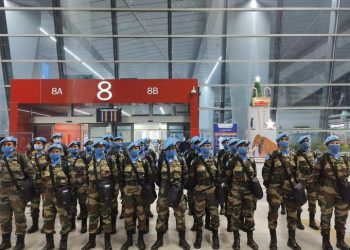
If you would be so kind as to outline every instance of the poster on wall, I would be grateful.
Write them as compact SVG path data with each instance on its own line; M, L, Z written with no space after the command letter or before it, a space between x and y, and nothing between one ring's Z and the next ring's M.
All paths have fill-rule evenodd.
M220 144L220 138L225 137L232 137L237 135L237 124L229 123L221 123L217 124L213 124L213 130L214 134L213 138L214 150L214 155L216 155L218 153Z

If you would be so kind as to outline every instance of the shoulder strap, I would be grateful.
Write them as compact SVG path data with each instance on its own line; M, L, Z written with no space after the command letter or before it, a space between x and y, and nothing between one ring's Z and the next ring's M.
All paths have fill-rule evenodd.
M333 163L330 159L330 157L327 157L327 161L331 167L333 173L336 179L337 183L341 182L340 181L338 174Z
M210 170L209 166L208 165L205 161L202 156L199 156L201 160L204 164L207 171L210 177L210 178L214 185L216 184L216 181L213 175Z
M3 155L3 159L5 163L6 168L7 168L11 178L16 187L16 188L19 192L20 188L17 181L16 181L13 173L10 167L6 157L4 156Z
M308 157L307 157L302 153L301 152L297 154L296 159L297 159L297 156L302 156L305 160L309 167L310 167L311 171L313 170L313 166L309 160ZM297 160L295 160L296 164L297 162Z
M55 180L54 179L54 175L53 171L52 166L53 165L49 164L50 177L52 185L54 190L56 190Z
M97 158L93 157L93 169L96 180L97 181L98 181L97 168L96 163L96 159Z
M297 180L292 172L290 175L287 168L285 165L281 155L278 155L278 157L284 170L286 175L287 175L288 180L291 186L293 186L293 184L291 178L293 177L295 182L297 182Z
M132 169L134 172L138 182L139 182L139 185L142 185L143 182L140 177L137 171L136 167L132 161L130 159L130 163L132 167Z
M248 179L251 180L251 176L249 175L249 171L246 165L240 157L238 157L238 159L240 163L241 164L244 171L247 176Z
M74 160L72 166L73 169L75 169L75 167L76 163L80 156L80 154L78 154L76 158Z

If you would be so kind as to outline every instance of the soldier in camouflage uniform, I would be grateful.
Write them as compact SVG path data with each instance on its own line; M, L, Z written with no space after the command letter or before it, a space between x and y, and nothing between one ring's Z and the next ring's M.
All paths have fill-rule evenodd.
M150 168L148 162L140 157L140 147L138 143L134 142L129 144L127 151L129 155L123 162L122 171L120 181L124 192L123 203L125 207L125 227L127 234L127 241L122 245L121 250L126 250L133 245L133 235L136 230L136 223L135 214L138 221L138 228L139 232L138 237L138 248L142 250L146 248L143 237L147 229L147 215L144 209L145 205L144 199L141 195L142 186L140 182L147 183L153 183L152 173Z
M96 247L96 237L98 226L98 219L101 214L102 218L103 225L105 250L109 250L112 249L110 240L111 226L111 203L116 185L118 185L118 170L115 163L105 152L105 141L99 140L93 143L94 151L94 156L88 166L87 174L88 178L88 200L89 222L89 240L82 250L87 250ZM103 182L111 183L109 185L110 189L108 194L103 194L107 197L101 197L101 191L97 186ZM109 202L104 198L109 197Z
M176 143L174 139L170 139L165 143L164 147L166 158L160 165L157 173L156 182L160 188L159 190L157 204L157 210L158 216L156 225L157 239L151 249L155 250L163 246L163 236L166 232L169 218L169 207L167 199L168 191L170 186L175 186L180 189L181 194L177 207L173 207L176 220L176 228L179 233L179 246L186 250L190 250L190 245L186 242L185 235L186 227L185 223L186 201L185 196L183 193L183 188L187 185L188 175L187 167L182 158L178 158L175 145Z
M108 133L106 134L101 138L105 141L105 153L108 153L111 147L111 144L113 139L113 135L112 135Z
M220 171L214 158L210 151L211 144L207 139L203 139L199 145L200 149L200 153L193 161L189 170L189 188L193 193L195 216L194 215L195 222L194 226L196 231L196 238L194 246L197 249L201 248L202 238L203 217L205 213L206 208L210 211L211 223L210 227L212 230L212 249L219 249L218 226L219 228L218 202L215 193L215 189L216 185L221 185Z
M221 142L224 148L219 150L217 157L217 160L221 168L221 162L223 158L223 157L229 150L228 142L230 138L226 137L224 137ZM220 204L220 215L225 215L226 213L225 208L225 204L223 203L224 204ZM225 171L224 173L223 169L220 169L222 174L224 175Z
M229 180L226 180L226 176L225 174L227 170L231 171L230 167L231 166L226 164L231 160L231 159L236 157L237 152L237 148L236 145L239 140L238 138L234 137L229 140L227 144L229 148L229 150L223 155L221 160L220 163L220 170L223 175L223 182L227 184ZM229 199L227 199L225 206L226 210L225 215L227 219L227 232L233 232L232 229L233 228L232 221L232 203L231 205ZM245 226L244 225L244 213L242 213L240 217L241 219L241 227Z
M24 249L25 247L26 222L25 212L26 204L22 197L20 195L8 170L9 167L13 174L15 180L20 185L22 180L23 180L27 177L32 179L33 169L28 164L27 159L22 155L17 153L16 150L17 139L11 136L3 139L0 144L3 154L0 160L0 222L2 237L2 242L0 246L0 250L11 248L12 219L13 215L15 219L16 233L17 237L16 246L12 249L19 250Z
M59 203L58 196L59 192L58 189L64 187L74 188L75 182L75 173L69 164L62 159L62 145L58 144L52 144L48 149L48 151L50 162L46 168L41 171L41 183L43 191L43 209L44 225L43 230L46 235L46 244L42 250L49 250L55 248L53 235L55 231L54 227L56 215L58 213L61 225L61 239L59 249L62 250L67 250L67 244L68 236L70 229L69 206L66 207Z
M316 230L320 230L315 221L316 207L316 187L313 174L314 170L314 161L315 161L313 152L310 151L310 140L308 136L301 136L298 141L300 147L296 154L295 159L297 166L297 180L301 183L306 187L307 195L309 210L309 226ZM304 231L304 226L301 221L302 208L298 208L297 213L298 219L297 224L297 228Z
M80 217L82 221L81 228L81 233L87 233L87 219L88 215L87 202L87 165L88 163L83 153L84 152L80 152L80 141L74 141L69 144L69 150L68 161L70 164L76 175L76 187L72 193L72 200L71 223L71 231L75 230L76 228L75 218L77 214L77 200L79 201L80 211Z
M41 182L41 170L48 166L48 161L47 157L49 157L44 153L44 149L46 142L46 138L42 137L36 137L33 142L34 142L34 151L30 158L29 159L30 164L32 165L35 173L34 176L38 178L39 179L35 180L36 186L35 185L36 190L36 194L31 203L30 209L32 218L33 224L27 231L28 234L34 233L34 232L38 231L38 222L40 210L41 191L40 189L41 185L40 180Z
M65 161L69 153L68 151L68 147L62 143L62 139L63 135L62 133L53 133L51 137L51 141L46 144L44 150L45 148L45 152L47 152L49 147L53 144L60 144L62 147L62 151L61 153L63 161L64 159Z
M83 153L87 163L89 163L91 161L93 153L93 149L92 144L93 146L93 141L91 139L87 139L89 140L85 141L84 146L84 151Z
M247 228L247 245L251 247L252 249L257 250L258 246L253 239L253 233L255 225L254 218L254 212L256 208L256 197L251 193L249 185L249 180L254 177L256 177L256 170L255 161L247 156L249 142L245 140L241 140L236 143L238 155L232 158L228 161L225 173L226 186L229 187L228 198L232 212L231 216L232 220L232 229L234 236L234 240L233 249L238 250L240 249L240 239L239 230L241 226L241 216L244 212L245 224Z
M296 171L296 164L294 160L294 156L289 152L289 138L285 133L281 133L275 138L278 145L278 150L274 151L271 155L267 155L262 171L262 175L264 180L264 186L266 187L267 199L269 205L268 220L268 224L270 231L271 240L270 245L270 250L277 250L277 240L276 231L278 214L278 210L283 200L286 204L287 214L288 230L289 236L287 244L291 249L297 250L301 249L295 239L295 234L297 219L297 207L292 192L292 187L289 181L295 182L294 175Z
M335 223L334 227L337 234L337 240L336 247L342 250L349 250L350 248L344 241L347 217L348 217L349 204L342 199L336 179L336 174L341 182L346 182L349 175L349 163L346 158L339 155L340 145L340 141L337 136L331 135L326 139L324 143L328 148L328 152L323 154L318 160L317 164L315 164L314 176L316 184L319 188L318 202L321 209L321 232L323 239L322 246L324 250L331 250L333 249L330 242L330 224L334 208L335 212Z

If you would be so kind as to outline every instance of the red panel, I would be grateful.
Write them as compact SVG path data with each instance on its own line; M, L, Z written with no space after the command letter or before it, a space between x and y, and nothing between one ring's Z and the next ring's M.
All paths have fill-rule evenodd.
M68 145L69 145L70 142L74 140L80 140L81 126L78 124L55 124L54 129L54 133L63 133L63 137L62 140L63 144Z
M40 103L40 94L41 96L40 87L40 80L13 80L11 81L11 85L10 98L11 102L22 103Z

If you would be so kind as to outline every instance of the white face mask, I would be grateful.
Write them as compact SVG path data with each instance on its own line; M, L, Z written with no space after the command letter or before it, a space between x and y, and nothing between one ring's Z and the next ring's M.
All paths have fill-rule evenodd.
M53 142L57 144L60 144L61 143L61 139L60 138L57 138L53 139Z

